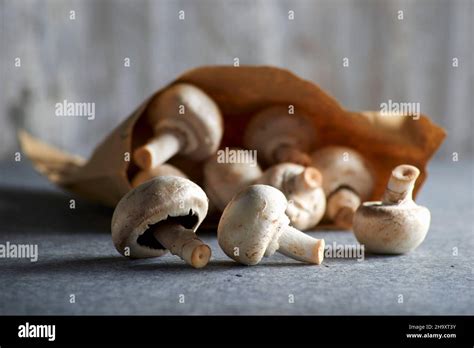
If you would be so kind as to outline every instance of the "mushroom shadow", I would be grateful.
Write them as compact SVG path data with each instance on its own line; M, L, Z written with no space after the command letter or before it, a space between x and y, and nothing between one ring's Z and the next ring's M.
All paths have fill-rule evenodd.
M130 264L129 268L135 271L151 272L154 271L174 271L187 272L185 271L194 272L201 272L205 273L210 272L221 272L227 270L234 270L240 272L245 272L246 270L257 271L264 268L274 268L297 267L321 267L305 263L297 262L274 262L262 263L252 266L243 265L231 260L211 260L204 268L197 270L178 259L180 262L175 263L156 261L158 262L142 263Z
M93 272L121 271L125 271L129 270L133 272L140 271L182 271L197 272L201 271L193 268L182 261L177 257L175 262L170 262L171 259L164 260L159 258L139 259L129 259L117 254L116 256L81 258L70 258L68 259L62 258L49 261L31 263L11 264L3 267L4 272L11 272L15 274L23 274L34 273L36 274L54 272L55 274L64 272L67 273L81 272L85 271L95 273ZM239 268L246 268L247 266L240 265L232 261L222 260L213 260L202 270L211 271L220 271L224 269Z
M4 272L11 272L17 275L34 273L37 274L54 272L55 274L62 273L70 273L87 271L92 273L97 272L103 273L107 271L121 269L129 262L131 261L119 255L115 256L82 258L72 258L68 259L60 258L50 261L40 261L33 263L10 264L3 267Z
M155 271L159 270L168 271L187 271L194 272L221 271L225 269L229 269L236 268L235 266L242 266L242 268L247 267L238 264L233 261L221 260L211 260L204 268L197 270L192 267L188 265L178 258L178 262L160 262L159 258L156 262L130 264L129 268L138 271Z
M15 233L40 231L41 232L47 231L62 232L104 232L109 233L110 229L110 221L113 211L112 209L96 204L90 203L81 199L59 192L47 190L40 190L32 188L12 187L0 187L0 215L2 218L2 232L11 232ZM75 199L75 209L70 208L70 200Z
M82 258L60 258L49 261L40 261L33 263L25 263L11 264L3 266L3 270L5 274L9 273L17 275L27 274L64 273L86 272L91 273L101 273L113 271L148 272L164 271L179 272L180 274L201 272L205 273L214 272L221 272L225 270L234 270L244 274L246 270L256 271L260 268L307 267L322 267L298 262L271 263L272 262L251 266L242 265L231 260L213 260L208 263L206 267L200 270L196 270L182 261L176 258L176 262L168 258L165 260L159 258L141 259L129 259L118 255L116 256Z

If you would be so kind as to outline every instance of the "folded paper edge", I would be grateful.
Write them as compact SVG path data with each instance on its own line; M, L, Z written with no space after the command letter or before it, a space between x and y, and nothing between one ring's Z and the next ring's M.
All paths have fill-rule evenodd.
M50 145L35 137L23 129L17 130L17 135L22 152L30 159L35 169L54 183L61 185L61 178L65 176L66 173L70 175L78 170L86 163L85 159L79 156L71 154Z

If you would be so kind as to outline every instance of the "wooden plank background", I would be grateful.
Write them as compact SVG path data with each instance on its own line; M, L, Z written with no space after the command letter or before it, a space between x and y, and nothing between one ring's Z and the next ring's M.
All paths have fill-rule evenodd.
M0 158L11 158L18 149L15 134L16 127L25 127L36 135L69 151L87 156L101 138L151 93L187 69L201 65L218 64L232 64L235 57L240 58L240 64L267 64L285 67L321 86L348 108L353 110L380 109L380 103L390 100L420 102L421 110L447 129L449 135L439 155L450 156L453 151L462 156L472 151L473 84L472 55L474 44L472 36L473 0L372 1L368 0L283 1L203 0L174 1L170 0L0 0L1 40ZM63 118L54 116L55 104L64 100L96 103L96 118L92 122L82 118ZM131 67L124 67L125 57L130 57ZM343 67L343 57L349 58L349 67ZM183 9L186 20L179 20L178 15ZM21 67L15 67L15 58L21 58ZM453 58L459 59L459 67L453 67ZM294 21L288 18L289 11L294 11ZM70 19L71 11L75 11L75 20ZM398 19L399 11L403 11L403 20Z

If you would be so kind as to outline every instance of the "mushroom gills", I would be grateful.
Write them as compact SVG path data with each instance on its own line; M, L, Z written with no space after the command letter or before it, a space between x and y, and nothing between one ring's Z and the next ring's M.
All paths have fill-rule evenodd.
M182 216L169 216L165 219L160 221L159 222L149 226L147 230L143 234L138 237L137 242L139 245L151 248L152 249L160 249L165 250L166 248L156 239L154 235L154 231L164 224L172 223L183 226L186 229L193 229L198 223L199 219L197 215L190 208L188 215Z

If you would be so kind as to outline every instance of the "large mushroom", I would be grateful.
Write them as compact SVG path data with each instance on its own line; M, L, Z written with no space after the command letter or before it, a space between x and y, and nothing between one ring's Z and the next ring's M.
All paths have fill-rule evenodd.
M140 168L147 170L164 163L176 154L180 154L197 161L205 159L216 151L220 143L223 133L223 123L221 113L216 103L205 93L201 89L189 84L180 83L172 86L165 91L151 102L147 109L147 114L149 121L154 127L154 137L146 144L134 150L133 159Z
M325 192L327 200L326 211L326 218L334 222L337 226L349 229L352 225L353 215L360 204L371 196L374 186L374 178L371 167L361 154L351 148L340 146L328 146L316 151L312 155L312 165L320 171L323 177L323 188Z
M169 164L164 164L148 170L142 170L137 173L134 177L131 183L132 187L134 188L147 181L156 177L161 176L177 176L187 178L186 174L177 168Z
M306 230L316 226L323 216L326 208L326 198L322 186L323 179L321 174L316 168L310 167L304 167L300 165L292 163L281 163L268 168L263 174L255 183L258 184L264 184L272 186L280 190L285 196L289 202L286 213L290 219L291 224L296 228L302 230Z
M369 252L387 254L402 254L415 249L423 242L429 229L430 221L430 211L425 207L417 205L412 198L412 193L416 180L420 173L419 169L407 164L398 166L393 170L381 202L365 202L355 212L353 229L357 240L366 247Z
M311 161L308 153L313 149L315 142L315 129L312 121L304 112L297 109L294 110L294 114L289 114L289 110L287 106L277 105L265 109L254 116L249 123L244 134L244 146L250 149L256 149L261 159L268 165L285 162L290 162L300 164L305 166L310 165Z
M120 200L115 209L111 222L112 237L115 247L121 254L135 258L161 257L168 250L174 255L178 255L187 263L196 268L204 267L210 259L211 251L209 247L196 237L195 232L207 214L208 208L208 200L206 195L200 187L187 179L175 176L161 176L146 182L131 190Z
M277 251L291 258L304 262L315 264L320 264L324 257L324 240L313 238L293 227L289 226L289 219L285 213L288 203L282 192L275 188L267 185L253 185L248 187L235 196L227 206L222 215L218 227L218 241L220 246L229 257L242 264L251 265L258 264L264 256L271 256Z
M250 185L262 175L262 171L257 163L240 162L230 163L232 162L219 161L219 156L216 154L206 161L203 169L204 173L204 184L205 190L211 201L219 211L223 211L226 206L235 195L243 189ZM232 151L246 151L241 149L233 148Z

